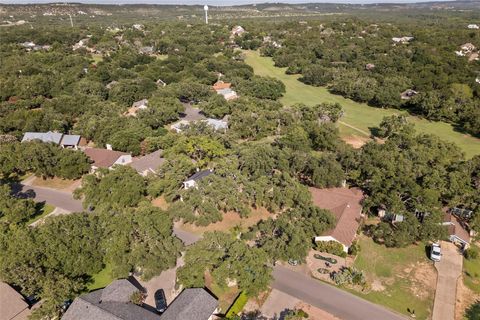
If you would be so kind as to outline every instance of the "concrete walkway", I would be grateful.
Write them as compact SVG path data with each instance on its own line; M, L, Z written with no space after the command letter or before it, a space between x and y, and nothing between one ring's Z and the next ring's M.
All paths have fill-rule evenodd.
M451 320L455 318L455 308L457 285L458 280L462 274L463 258L458 248L453 243L442 241L441 246L442 254L441 261L434 263L438 273L432 320Z

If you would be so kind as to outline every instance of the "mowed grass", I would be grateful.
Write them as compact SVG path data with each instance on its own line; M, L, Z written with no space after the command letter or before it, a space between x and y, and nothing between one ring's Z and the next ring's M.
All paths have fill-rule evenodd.
M377 244L370 238L362 235L358 238L361 250L355 261L354 266L359 269L364 271L368 282L372 286L372 290L366 293L349 290L353 293L372 302L386 306L391 309L404 314L409 315L408 309L414 310L417 319L429 319L433 305L436 277L436 273L433 266L426 257L425 250L423 245L411 246L404 248L387 248L382 245ZM425 279L424 274L429 276ZM384 287L379 289L380 285Z
M261 57L257 51L244 51L246 58L245 62L253 67L255 74L262 76L268 76L276 78L282 81L286 87L286 94L280 101L285 105L292 105L298 103L303 103L307 105L315 105L323 102L340 103L345 111L345 114L340 121L340 131L343 136L349 136L353 135L362 136L366 136L370 135L370 129L378 126L383 117L395 114L407 114L406 112L395 109L386 109L371 107L366 104L353 101L331 93L324 87L316 87L304 84L298 80L301 75L289 75L285 74L286 68L279 68L275 67L272 59L268 57ZM442 122L432 122L418 117L410 116L410 121L415 124L417 131L424 133L434 134L438 136L443 140L452 142L458 145L465 153L467 158L471 158L475 155L480 154L480 139L455 131L452 125Z
M475 259L467 260L469 259L464 259L464 263L463 267L464 271L464 277L463 277L465 285L476 293L480 295L480 256ZM476 245L471 246L478 252L480 252L480 248Z
M87 287L88 291L91 291L103 288L110 284L115 279L112 274L112 265L108 264L100 271L100 272L92 276L92 281Z
M55 207L49 204L43 204L39 209L38 205L40 204L37 204L37 209L38 213L29 220L26 224L27 225L34 223L34 222L43 218L55 210Z

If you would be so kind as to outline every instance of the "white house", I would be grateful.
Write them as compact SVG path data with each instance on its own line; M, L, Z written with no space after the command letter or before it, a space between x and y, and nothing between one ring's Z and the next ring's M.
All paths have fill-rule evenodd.
M476 24L470 24L466 27L469 29L480 29L480 27Z

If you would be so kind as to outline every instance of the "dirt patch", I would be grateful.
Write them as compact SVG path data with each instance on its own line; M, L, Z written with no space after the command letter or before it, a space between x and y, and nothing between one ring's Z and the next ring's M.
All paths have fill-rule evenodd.
M374 291L380 292L385 290L386 289L383 285L381 281L382 280L376 279L372 281L371 288Z
M151 201L152 205L159 208L163 210L167 210L169 207L169 205L163 196L156 198Z
M201 234L205 232L212 231L226 231L230 230L235 227L239 227L243 230L255 224L261 220L265 220L271 217L275 217L264 208L260 208L258 209L252 209L251 213L248 217L244 218L240 217L237 212L228 212L223 215L223 220L206 226L198 226L191 224L184 224L182 227L185 231L192 232L196 234Z
M353 147L353 148L358 149L360 148L367 143L370 139L366 137L354 136L345 136L347 137L342 137L342 140Z
M409 288L412 294L420 299L425 300L434 292L436 287L437 273L433 266L429 263L425 262L421 262L411 265L407 266L397 275L401 278L407 279L411 284Z
M457 284L457 291L455 309L455 320L463 320L466 309L472 305L475 302L480 300L480 294L476 294L470 289L465 285L462 278L460 278Z

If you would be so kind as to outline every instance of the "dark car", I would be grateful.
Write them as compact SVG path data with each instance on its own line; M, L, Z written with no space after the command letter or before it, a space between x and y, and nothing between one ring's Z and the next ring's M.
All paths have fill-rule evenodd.
M163 313L166 309L167 308L167 304L164 291L163 289L160 289L156 291L154 295L155 301L156 309L159 313Z

